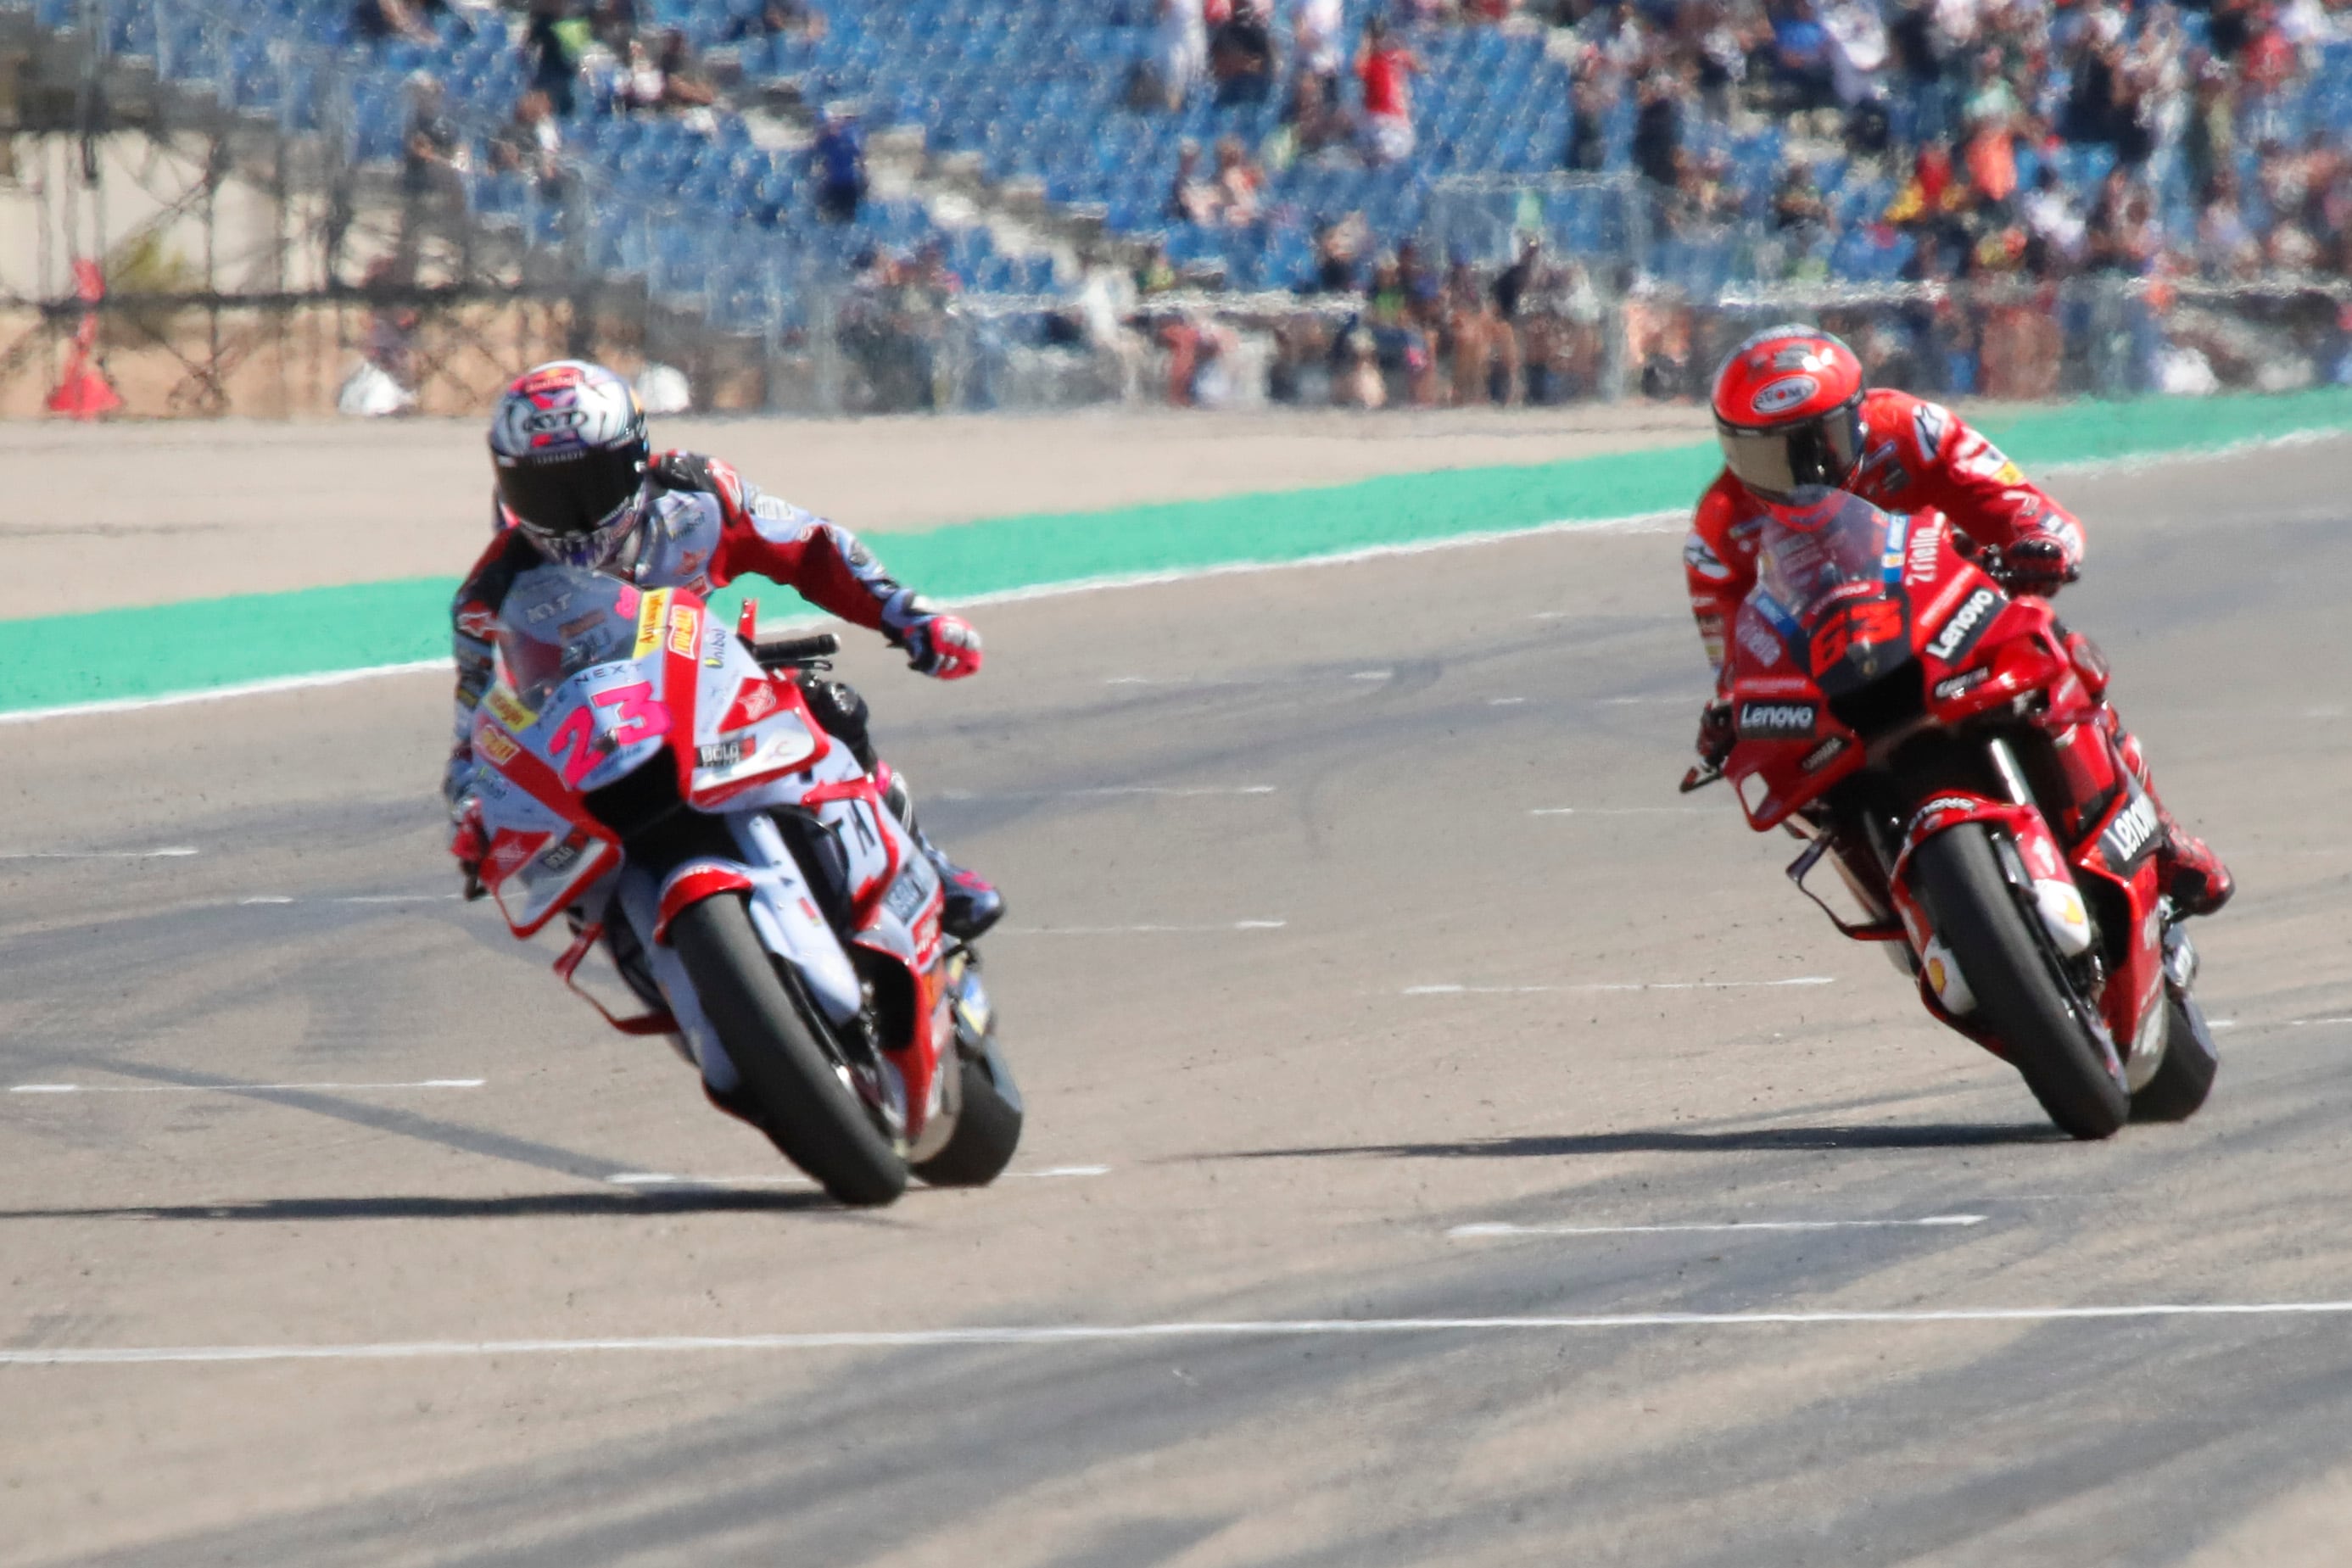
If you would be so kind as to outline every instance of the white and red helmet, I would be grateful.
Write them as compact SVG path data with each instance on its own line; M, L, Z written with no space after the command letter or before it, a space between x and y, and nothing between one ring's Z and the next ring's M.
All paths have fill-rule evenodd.
M637 522L649 447L646 417L635 392L624 379L602 366L581 361L556 361L535 367L509 384L493 412L488 440L506 521L522 531L551 559L591 569L605 563Z
M1711 404L1728 471L1773 511L1810 512L1822 500L1822 492L1844 486L1862 455L1863 365L1851 349L1834 336L1806 326L1780 326L1753 335L1731 353L1717 375Z

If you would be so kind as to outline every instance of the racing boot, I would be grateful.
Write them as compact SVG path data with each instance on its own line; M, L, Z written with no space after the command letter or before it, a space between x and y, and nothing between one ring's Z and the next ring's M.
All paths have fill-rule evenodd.
M942 883L944 902L940 926L946 935L964 943L974 941L1001 918L1004 909L1003 897L991 883L955 864L929 840L918 822L903 776L885 765L884 800L935 869Z
M2154 787L2145 758L2137 738L2118 727L2116 737L2117 751L2155 810L2164 840L2158 855L2165 894L2181 915L2209 915L2220 911L2234 893L2234 879L2221 861L2206 843L2182 828L2165 806Z

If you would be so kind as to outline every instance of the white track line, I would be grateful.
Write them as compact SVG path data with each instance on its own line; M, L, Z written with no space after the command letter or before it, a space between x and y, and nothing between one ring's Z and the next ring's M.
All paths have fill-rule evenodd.
M951 789L935 791L932 798L952 801L982 801L995 800L1095 799L1130 797L1183 798L1271 795L1278 789L1270 783L1237 786L1178 787L1174 786L1129 786L1027 791L980 791Z
M84 851L16 852L0 852L0 861L61 860L136 860L193 857L202 852L198 848L187 846L169 846L152 850L131 851Z
M1823 986L1835 983L1832 977L1801 977L1789 979L1657 982L1512 985L1492 986L1455 984L1434 984L1406 987L1402 994L1409 996L1615 992L1630 992Z
M486 1085L485 1079L440 1079L401 1082L294 1082L205 1084L91 1085L73 1083L26 1083L12 1086L8 1092L21 1094L306 1092L344 1092L477 1089Z
M1522 696L1506 696L1487 699L1487 706L1517 706L1525 704L1528 699Z
M1280 919L1254 919L1211 925L1142 924L1119 925L1040 927L1012 926L1000 928L1003 935L1031 936L1087 936L1144 934L1202 934L1283 929L1287 922Z
M342 895L320 897L304 897L289 895L256 895L237 900L238 906L285 905L306 904L329 904L365 905L447 902L460 900L463 895L458 893L424 894Z
M37 709L0 712L0 725L121 713L317 688L387 676L426 672L448 673L451 661L443 658L264 680L149 697L116 699Z
M1694 807L1575 808L1531 808L1528 815L1540 817L1579 815L1598 816L1650 815L1654 814L1701 814L1706 809Z
M1472 1223L1452 1227L1445 1234L1452 1239L1546 1236L1563 1237L1679 1233L1819 1231L1834 1229L1969 1227L1984 1222L1989 1217L1978 1214L1948 1214L1912 1218L1794 1220L1586 1226L1496 1223Z
M1895 1310L1611 1313L1577 1315L1214 1321L1103 1325L1073 1324L796 1333L739 1335L386 1342L373 1343L117 1347L79 1346L0 1348L0 1365L85 1365L289 1361L367 1361L609 1354L655 1354L936 1348L1465 1333L1528 1333L1654 1329L2042 1323L2177 1318L2352 1316L2352 1300Z

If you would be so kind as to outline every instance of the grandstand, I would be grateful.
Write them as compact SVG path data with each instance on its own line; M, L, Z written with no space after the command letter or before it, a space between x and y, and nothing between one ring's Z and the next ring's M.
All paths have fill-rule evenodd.
M674 27L720 93L708 110L630 111L624 63L592 48L562 135L563 181L494 167L488 148L534 78L522 9L425 6L392 38L363 37L353 5L326 0L31 0L33 24L55 36L98 32L107 51L291 136L338 136L352 166L394 172L402 161L413 78L434 76L470 147L461 193L470 225L565 269L628 283L716 331L782 344L836 328L839 303L892 257L926 255L934 285L1004 301L994 319L1015 339L1042 339L1090 260L1155 258L1224 311L1241 296L1363 290L1371 259L1417 239L1421 253L1493 272L1535 233L1614 298L1633 290L1705 309L1724 299L1865 304L1958 281L2026 285L2075 273L2275 280L2286 261L2257 238L2253 266L2200 250L2202 233L2220 225L2211 149L2177 103L2155 106L2130 184L2168 241L2161 254L2053 262L2049 234L2124 222L2109 175L2130 136L2078 111L2095 45L2157 73L2211 57L2208 14L2148 5L2114 11L2111 43L2063 37L2012 96L2021 133L2000 132L1995 175L1950 138L1979 119L1946 102L1987 88L1981 75L1921 83L1890 53L1855 102L1790 99L1774 52L1786 5L1756 8L1730 83L1709 83L1674 51L1674 7L1622 5L1585 15L1426 23L1399 29L1423 68L1412 91L1418 148L1395 163L1360 157L1352 140L1310 152L1286 131L1286 93L1225 94L1205 82L1171 110L1137 91L1136 69L1155 54L1154 0L916 0L826 6L824 27L778 27L760 0L639 0L634 25L647 37ZM2342 228L2352 180L2340 152L2352 127L2352 43L2329 24L2297 42L2291 68L2257 81L2249 64L2221 160L2233 178L2235 215L2257 237L2288 225L2271 166L2288 151L2319 160L2346 198L2308 193L2315 214L2298 280L2337 289L2352 253ZM854 109L869 137L904 152L902 174L841 222L821 221L807 135L828 105ZM1247 222L1195 222L1171 215L1182 149L1231 141L1266 164L1262 199ZM1356 275L1335 285L1318 236L1349 214L1370 237ZM1442 6L1347 0L1344 30L1352 41L1376 9L1411 15ZM1963 391L1980 376L1969 348L1929 355ZM1794 220L1781 206L1797 162L1817 204Z

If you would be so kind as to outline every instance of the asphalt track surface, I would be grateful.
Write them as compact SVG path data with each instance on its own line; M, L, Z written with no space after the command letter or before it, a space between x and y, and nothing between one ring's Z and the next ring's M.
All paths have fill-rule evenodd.
M2225 1073L2204 1115L2087 1147L2055 1137L2008 1070L1930 1022L1876 954L1842 942L1778 875L1793 846L1748 833L1725 794L1674 795L1703 680L1670 533L1574 534L994 606L982 678L935 687L867 647L846 659L942 838L1011 892L989 969L1033 1110L1017 1175L985 1193L915 1192L884 1213L845 1213L793 1186L758 1138L711 1113L666 1047L605 1032L483 908L451 902L433 803L446 687L427 676L24 727L0 759L5 841L0 870L0 1559L11 1563L1643 1563L2334 1562L2352 1510L2352 1317L2313 1312L2063 1318L2039 1309L2345 1302L2352 1294L2343 1171L2352 1129L2347 906L2352 444L2337 441L2066 482L2094 529L2094 573L2064 608L2105 643L2169 799L2232 857L2245 891L2201 936ZM93 1364L86 1353L162 1347L200 1359Z

